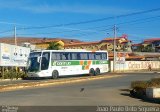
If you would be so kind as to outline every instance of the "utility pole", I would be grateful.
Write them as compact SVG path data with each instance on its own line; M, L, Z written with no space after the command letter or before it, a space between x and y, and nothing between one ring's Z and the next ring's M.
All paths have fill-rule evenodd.
M16 26L14 26L14 37L15 45L17 45L17 41L16 32Z
M113 44L114 51L113 49L114 56L113 65L113 72L117 71L116 70L115 66L116 68L116 38L117 28L115 24L114 26L114 41L113 39L114 43L113 42L114 46Z

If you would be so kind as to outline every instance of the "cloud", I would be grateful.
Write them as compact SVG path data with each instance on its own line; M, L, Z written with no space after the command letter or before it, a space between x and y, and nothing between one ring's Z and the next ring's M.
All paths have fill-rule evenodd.
M30 3L30 0L0 0L0 9L14 9L25 6L26 5Z
M50 4L46 2L44 2L33 0L0 0L0 9L7 9L22 10L27 11L31 13L74 13L91 14L104 14L115 15L127 13L134 12L134 10L127 9L119 7L109 6L94 5L88 4L64 4L66 3L60 4Z
M74 5L68 6L70 5L60 5L58 6L54 5L50 5L44 4L44 5L24 7L22 9L35 13L77 13L92 14L109 14L114 15L126 13L133 12L133 10L123 9L125 8L112 7L96 6L90 6Z

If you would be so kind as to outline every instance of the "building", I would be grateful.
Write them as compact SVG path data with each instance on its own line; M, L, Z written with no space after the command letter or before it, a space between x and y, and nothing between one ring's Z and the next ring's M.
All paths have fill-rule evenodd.
M114 38L106 38L100 41L90 42L85 42L75 43L65 44L65 49L80 49L95 50L102 50L113 51L114 47L113 44L114 42ZM116 51L121 51L121 52L123 51L128 52L132 52L131 46L131 42L132 41L128 40L127 35L122 35L121 37L117 37L115 40L116 40Z
M55 41L51 40L53 41L47 40L46 41L34 43L35 45L35 49L42 49L40 50L47 49L48 48L50 43L53 42L59 43L62 47L63 47L64 46L64 42L60 40L53 40ZM63 48L62 48L62 49L63 49Z
M132 46L132 50L136 52L160 52L160 38L153 38L149 39L145 39L142 43L137 44L133 44Z

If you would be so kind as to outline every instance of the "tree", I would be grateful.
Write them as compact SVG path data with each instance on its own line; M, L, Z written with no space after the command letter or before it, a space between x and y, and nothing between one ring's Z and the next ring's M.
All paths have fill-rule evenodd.
M60 50L61 49L61 45L58 43L56 42L52 42L48 45L50 46L46 49L51 50Z

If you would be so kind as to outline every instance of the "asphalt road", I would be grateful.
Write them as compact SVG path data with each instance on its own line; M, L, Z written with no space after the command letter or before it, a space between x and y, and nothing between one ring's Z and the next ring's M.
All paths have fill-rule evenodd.
M132 105L130 106L139 105L147 105L151 106L160 105L158 104L145 102L139 99L131 98L128 93L125 89L129 89L131 81L140 80L145 80L150 79L156 77L160 77L160 74L150 73L143 73L139 74L137 73L133 74L129 73L126 76L118 77L107 79L98 80L83 82L69 84L52 86L39 88L20 90L12 91L8 92L4 92L0 93L0 105L8 105L29 106L87 106L108 105Z

